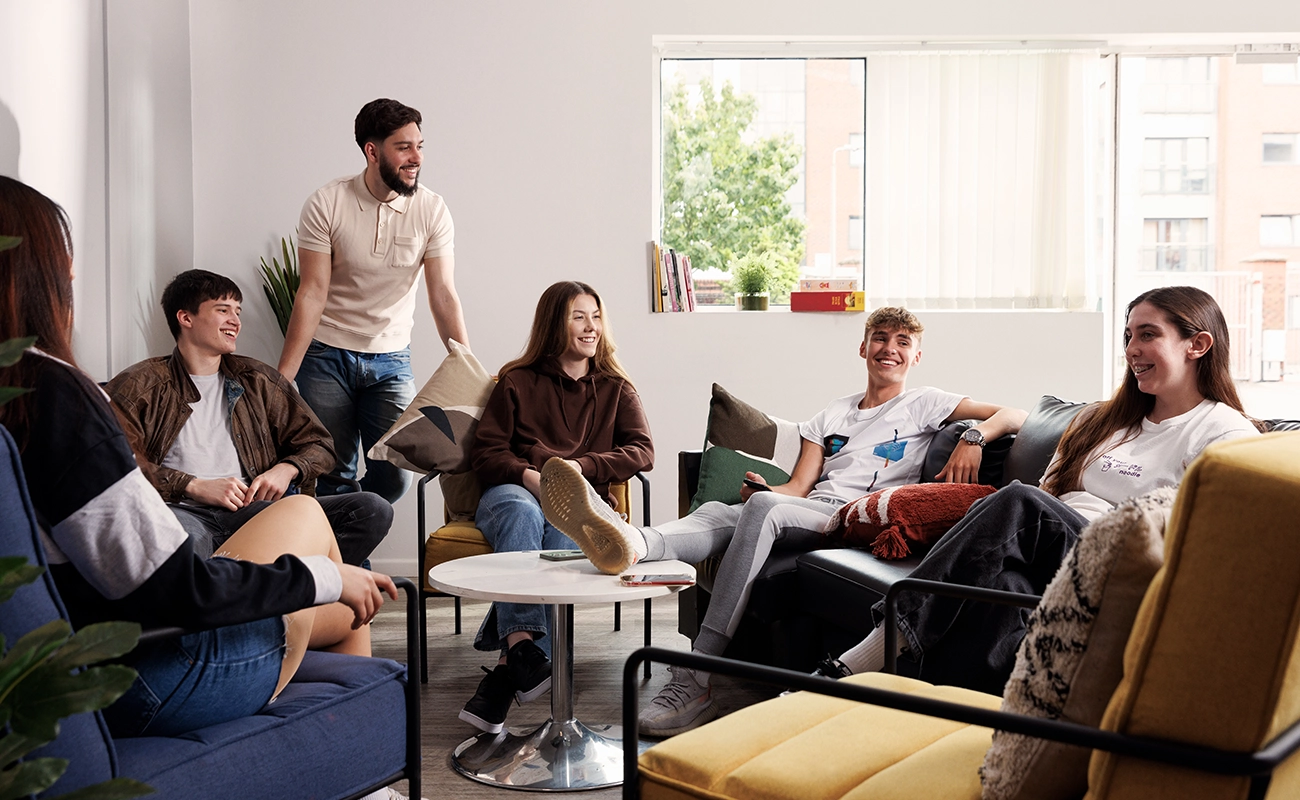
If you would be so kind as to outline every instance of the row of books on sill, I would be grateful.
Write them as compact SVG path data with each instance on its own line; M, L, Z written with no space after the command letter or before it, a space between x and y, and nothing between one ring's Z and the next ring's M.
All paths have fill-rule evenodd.
M695 286L690 257L655 243L653 247L653 295L652 312L679 312L696 310ZM818 311L858 312L865 311L865 293L860 290L859 281L852 279L805 279L799 281L799 288L790 293L790 310L795 312Z

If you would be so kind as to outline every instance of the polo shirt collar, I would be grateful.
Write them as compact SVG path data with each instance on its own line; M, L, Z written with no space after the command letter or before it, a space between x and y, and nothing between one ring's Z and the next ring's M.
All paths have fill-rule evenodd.
M386 205L398 213L405 213L411 198L408 196L398 195L390 201L383 203L377 200L369 190L365 182L365 173L364 171L353 179L353 190L360 209L364 213L372 212L380 205Z

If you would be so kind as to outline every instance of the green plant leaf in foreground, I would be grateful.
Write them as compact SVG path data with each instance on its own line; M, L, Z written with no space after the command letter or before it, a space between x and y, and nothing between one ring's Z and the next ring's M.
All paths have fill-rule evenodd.
M18 246L22 242L22 238L20 237L5 235L0 235L0 251L11 249Z
M6 601L11 598L17 589L34 581L44 572L44 568L30 564L24 557L0 557L0 603Z
M21 357L25 350L36 342L38 336L30 336L10 339L0 343L0 367L8 367L14 365Z
M52 785L66 771L68 760L53 758L39 758L16 764L0 772L0 800L16 800L43 791Z
M0 704L8 704L12 708L16 708L16 701L21 699L13 695L15 687L39 667L41 663L71 637L71 629L66 621L54 620L25 634L0 660Z
M10 725L12 730L30 738L52 741L58 734L58 719L74 714L101 709L109 705L129 689L136 677L136 672L131 668L119 665L96 666L75 674L44 666L38 669L24 682L22 696L14 696L12 702L14 710Z
M92 786L82 788L67 794L59 795L51 800L124 800L156 792L151 786L136 780L118 777Z
M136 622L104 622L86 626L64 644L52 657L48 663L49 668L68 670L121 656L131 651L137 645L142 627Z

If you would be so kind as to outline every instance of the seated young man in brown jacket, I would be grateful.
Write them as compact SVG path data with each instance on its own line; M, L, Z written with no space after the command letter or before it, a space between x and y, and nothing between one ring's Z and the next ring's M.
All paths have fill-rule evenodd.
M190 270L175 277L163 292L162 305L177 346L170 356L147 359L121 371L106 387L130 439L137 444L142 468L194 541L195 551L207 557L252 517L288 492L292 484L307 486L334 467L336 459L331 436L294 389L272 366L234 353L241 328L240 311L243 293L231 279L204 270ZM333 530L344 562L359 566L387 534L393 518L393 506L374 493L360 492L318 497Z

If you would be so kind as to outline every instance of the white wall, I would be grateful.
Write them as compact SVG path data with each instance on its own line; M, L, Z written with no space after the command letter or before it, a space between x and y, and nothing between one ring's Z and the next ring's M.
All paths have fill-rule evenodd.
M864 377L856 352L861 316L769 314L650 315L645 244L652 236L652 36L656 34L867 35L914 39L924 35L1092 37L1113 33L1300 30L1300 13L1291 2L1237 3L1160 0L1063 5L1032 2L970 3L954 0L925 3L682 1L631 4L598 2L356 3L334 0L261 4L206 0L191 6L196 265L237 275L250 295L256 287L254 265L295 222L305 196L332 177L359 171L363 161L350 136L353 115L365 101L392 96L425 113L426 183L445 196L457 221L457 278L475 351L490 370L519 352L537 294L555 279L584 279L601 290L611 311L622 354L644 397L660 456L653 477L655 519L669 519L676 505L675 451L700 446L711 381L788 419L807 418L829 398L860 389ZM992 401L1028 406L1044 391L1086 400L1103 394L1101 314L927 312L926 356L913 383L933 383ZM246 304L243 352L275 361L281 341L265 306L257 297ZM401 500L393 534L377 554L380 565L409 572L414 546L414 499ZM441 356L431 319L420 309L413 360L419 379L433 371Z

